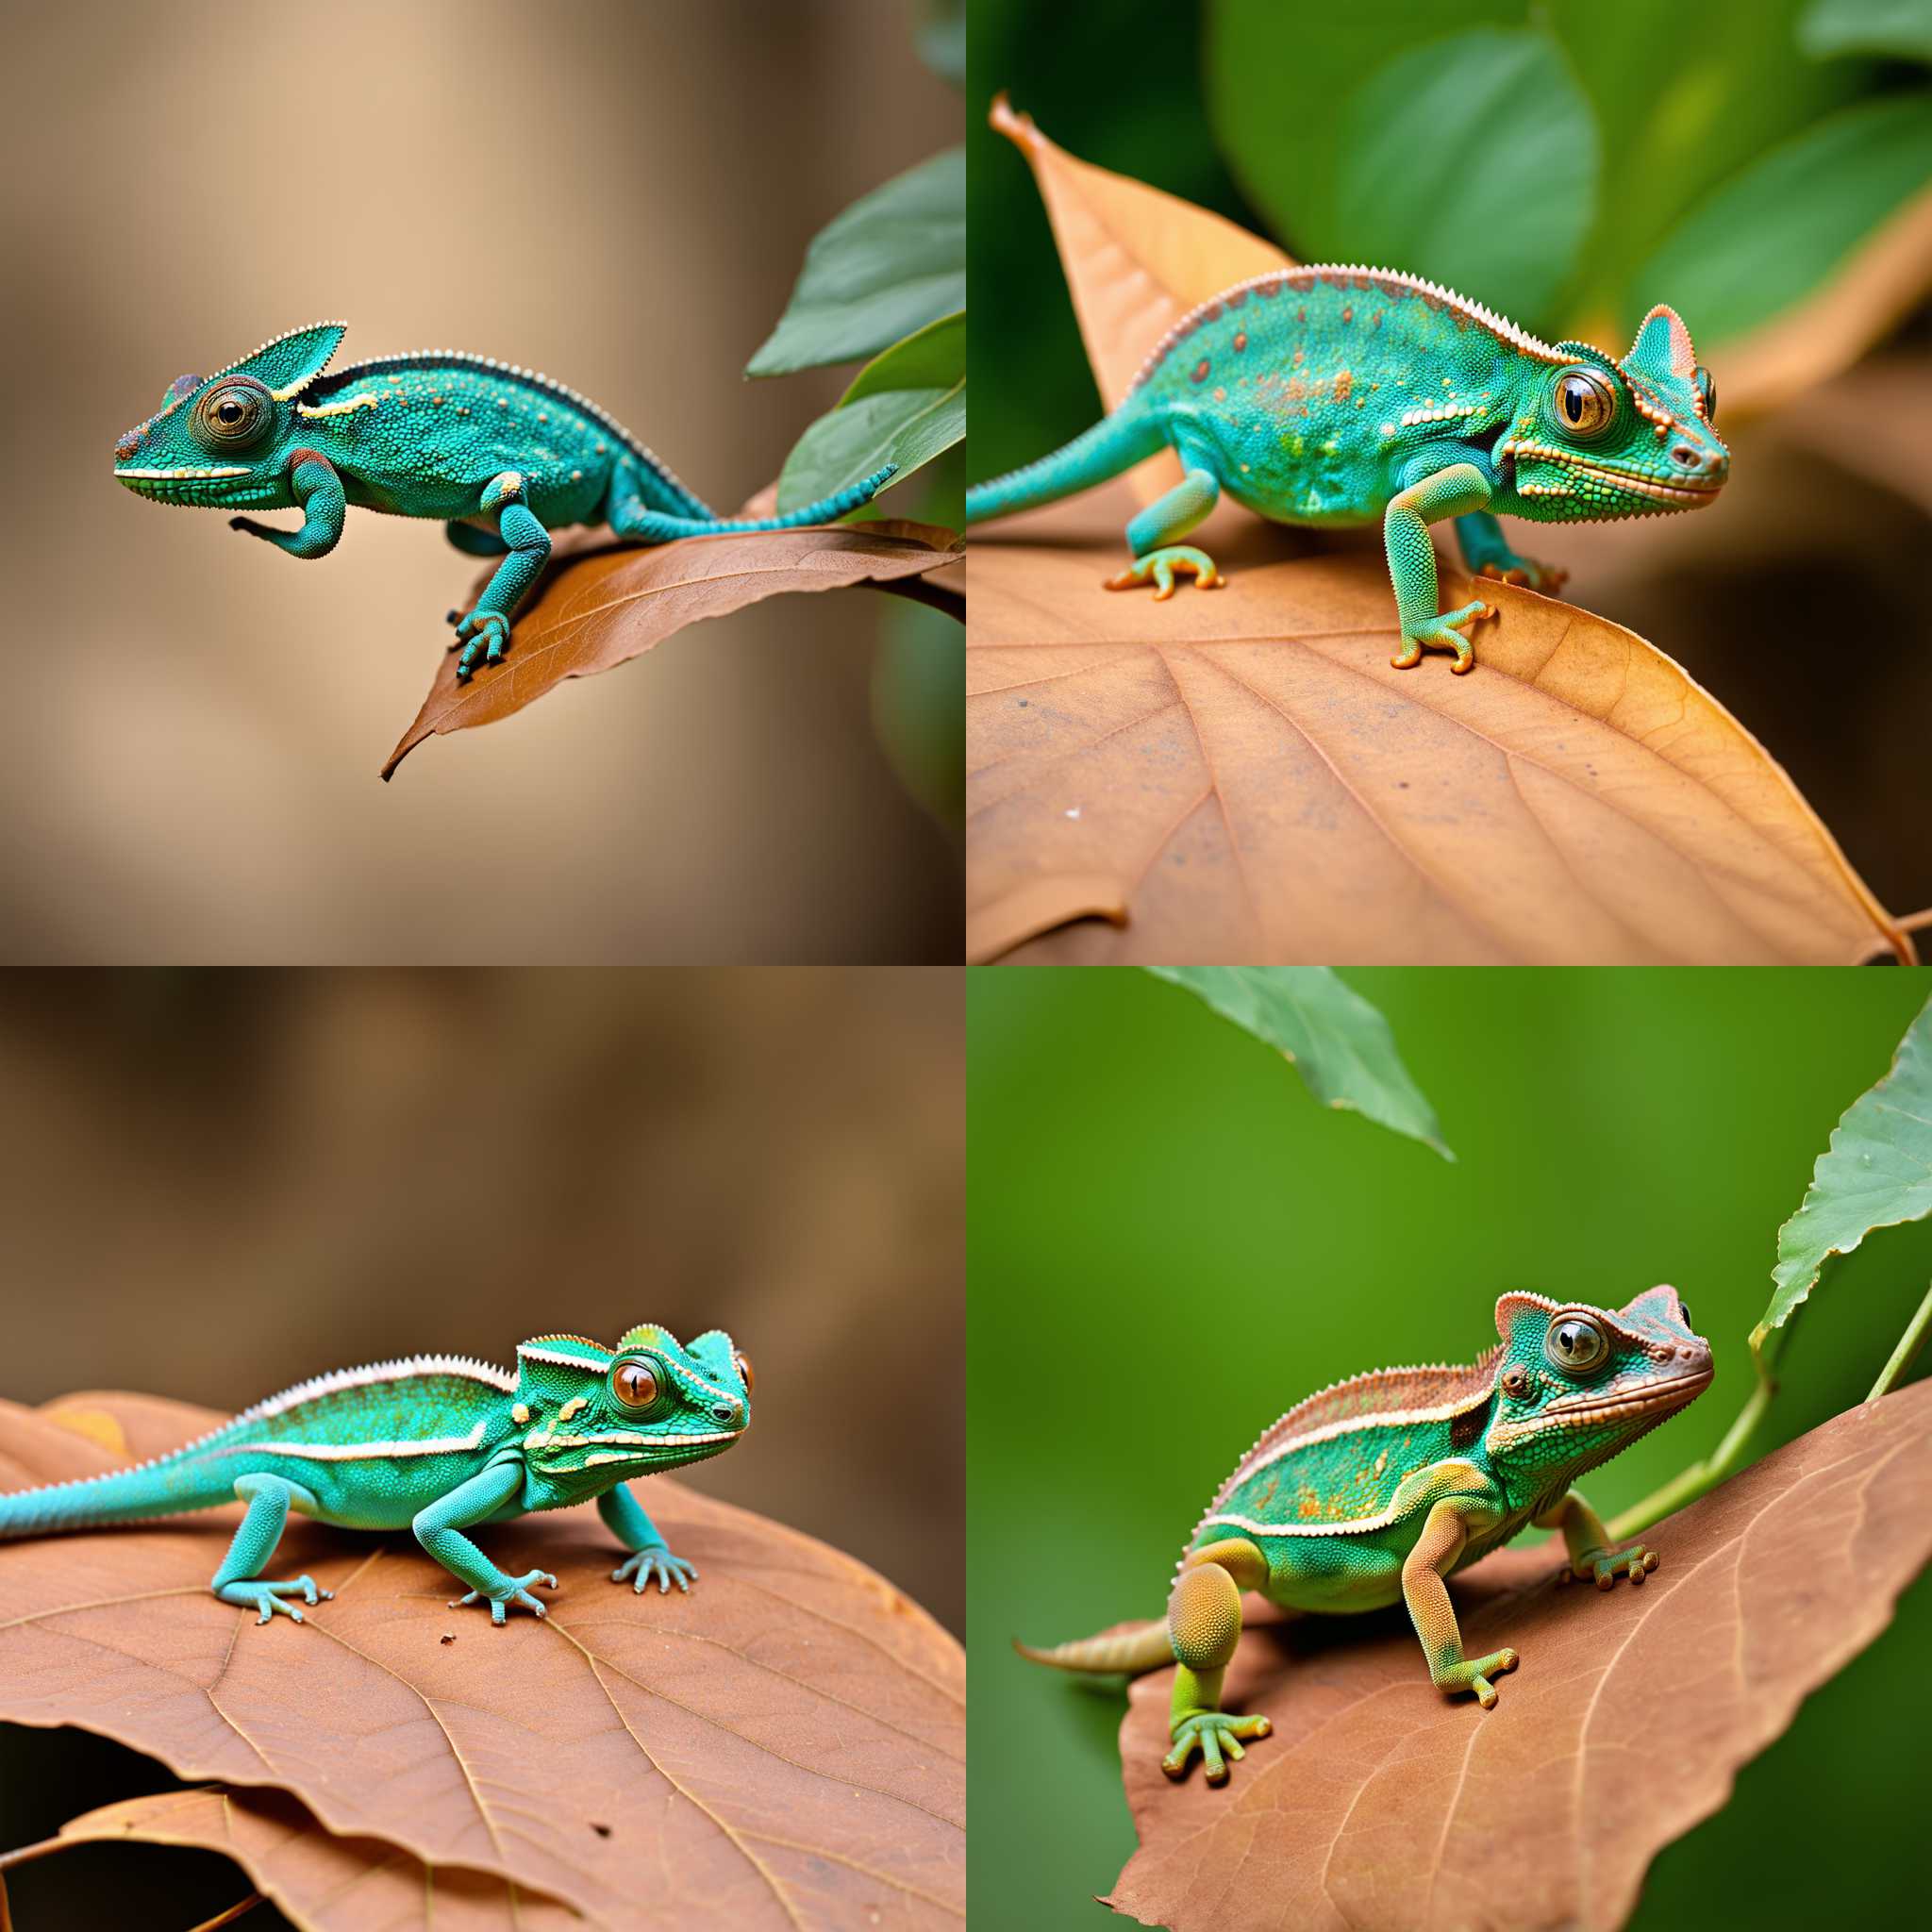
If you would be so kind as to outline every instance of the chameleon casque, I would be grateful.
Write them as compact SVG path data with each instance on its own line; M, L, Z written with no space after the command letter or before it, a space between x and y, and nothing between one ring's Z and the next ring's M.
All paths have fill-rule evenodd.
M1210 1782L1224 1782L1245 1740L1268 1736L1269 1720L1222 1711L1222 1683L1241 1632L1241 1591L1254 1590L1291 1612L1354 1613L1405 1600L1436 1685L1448 1694L1470 1690L1486 1709L1498 1701L1491 1677L1517 1666L1514 1649L1467 1658L1444 1579L1532 1525L1562 1531L1568 1557L1562 1573L1610 1589L1620 1574L1640 1585L1658 1556L1641 1543L1612 1551L1605 1526L1572 1484L1689 1404L1712 1379L1711 1355L1674 1288L1657 1286L1616 1311L1511 1291L1495 1305L1500 1343L1474 1364L1383 1370L1341 1382L1307 1399L1265 1431L1218 1491L1188 1541L1169 1600L1167 1622L1045 1649L1017 1646L1027 1658L1074 1672L1140 1674L1177 1661L1166 1773L1179 1779L1198 1750Z
M625 1485L631 1479L713 1457L732 1445L750 1424L751 1365L724 1331L708 1331L684 1346L658 1325L633 1327L613 1349L578 1336L550 1334L521 1344L514 1374L466 1357L419 1357L319 1376L268 1398L200 1440L133 1469L0 1496L0 1540L168 1517L242 1499L247 1510L210 1588L223 1602L256 1607L263 1624L278 1610L302 1623L293 1595L311 1605L326 1595L309 1576L264 1578L291 1509L341 1528L413 1531L423 1547L467 1588L460 1605L487 1603L497 1625L513 1606L546 1614L531 1587L557 1581L539 1570L513 1577L494 1566L464 1531L594 1499L604 1522L630 1553L611 1579L688 1591L696 1567L674 1554Z
M896 471L890 464L858 484L779 517L723 519L694 495L650 449L583 395L532 370L442 349L384 358L325 373L346 326L327 322L283 335L209 378L183 375L168 387L158 410L116 443L116 477L134 492L162 503L218 508L302 508L302 526L288 532L238 514L230 524L302 559L326 557L341 537L347 505L445 521L451 543L468 555L503 559L472 610L451 613L461 679L507 650L515 610L549 558L552 529L577 524L608 524L616 537L646 545L691 536L789 529L835 520L869 501Z
M1304 266L1265 275L1230 288L1184 317L1152 351L1125 397L1103 421L1057 453L968 491L969 524L1033 508L1098 484L1169 446L1178 453L1185 477L1126 525L1133 564L1107 583L1117 590L1153 581L1158 599L1172 595L1177 571L1210 588L1224 581L1208 554L1179 541L1209 515L1222 492L1274 522L1336 527L1381 522L1403 641L1392 665L1409 669L1426 647L1453 652L1457 673L1474 662L1464 629L1494 609L1479 600L1441 612L1429 524L1453 518L1469 571L1553 591L1565 574L1519 558L1503 534L1496 512L1544 522L1597 521L1702 508L1713 502L1728 473L1729 453L1714 433L1715 388L1682 321L1668 306L1652 308L1621 362L1583 341L1545 344L1478 304L1412 275L1357 266Z

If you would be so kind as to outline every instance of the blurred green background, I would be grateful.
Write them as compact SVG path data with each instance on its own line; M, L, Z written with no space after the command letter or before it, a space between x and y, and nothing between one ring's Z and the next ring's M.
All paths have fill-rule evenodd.
M1100 1923L1094 1907L1134 1847L1115 1744L1124 1697L1023 1663L1008 1640L1056 1641L1161 1610L1172 1564L1203 1503L1265 1423L1325 1382L1378 1366L1472 1357L1493 1340L1492 1299L1512 1287L1616 1306L1657 1280L1676 1284L1717 1349L1717 1381L1693 1407L1592 1477L1588 1493L1607 1513L1628 1506L1717 1443L1752 1386L1745 1337L1768 1302L1778 1225L1795 1210L1839 1115L1879 1076L1932 986L1932 971L1353 971L1343 976L1382 1009L1458 1161L1315 1103L1279 1058L1179 989L1130 969L1007 969L968 974L969 1549L971 1880L974 1921L1021 1928ZM1932 1580L1920 1579L1884 1637L1805 1704L1788 1734L1740 1773L1731 1805L1656 1860L1635 1923L1641 1928L1906 1923L1920 1906ZM1862 1399L1932 1276L1932 1224L1876 1234L1796 1319L1760 1453ZM1185 1376L1183 1352L1204 1347L1210 1373Z
M1932 8L1882 0L1637 0L1608 10L1592 0L1359 0L1324 8L1261 0L1126 0L1058 11L1048 32L1030 0L972 0L967 99L972 326L970 475L980 480L1046 454L1101 413L1046 219L1025 161L985 120L999 90L1075 157L1142 179L1272 237L1302 261L1365 261L1434 276L1551 340L1581 332L1621 354L1641 314L1659 300L1679 307L1719 386L1719 425L1736 458L1724 499L1705 516L1517 531L1523 548L1572 570L1568 596L1650 639L1723 698L1785 764L1880 898L1900 913L1932 903L1932 856L1900 800L1924 801L1924 720L1932 710L1932 617L1916 575L1932 532L1924 448L1932 431L1932 321L1922 304L1863 359L1744 424L1735 349L1830 286L1849 257L1932 179Z

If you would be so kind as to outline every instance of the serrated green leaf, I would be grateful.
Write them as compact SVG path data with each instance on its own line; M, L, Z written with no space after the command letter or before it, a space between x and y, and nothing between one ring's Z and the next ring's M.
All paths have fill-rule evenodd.
M1852 54L1889 56L1932 63L1932 6L1925 0L1813 0L1798 25L1798 43L1806 54L1819 59Z
M1889 1073L1847 1110L1834 1130L1798 1212L1780 1229L1773 1298L1751 1341L1756 1349L1805 1302L1834 1258L1852 1253L1874 1229L1924 1219L1932 1212L1932 1001L1928 1001L1907 1031Z
M1187 989L1213 1010L1285 1056L1316 1098L1332 1108L1356 1110L1386 1127L1424 1143L1453 1162L1431 1107L1403 1065L1388 1023L1377 1009L1324 967L1242 968L1145 968L1146 972Z
M966 318L961 310L937 321L883 352L860 371L838 405L808 427L787 458L778 483L777 503L781 512L812 501L871 475L888 461L899 468L891 489L965 438L966 430Z
M1665 298L1691 322L1699 345L1740 338L1813 291L1885 220L1932 177L1932 90L1882 98L1840 110L1760 157L1695 208L1634 276L1622 306L1636 313L1647 303Z
M965 307L965 149L955 148L940 153L854 203L814 237L783 318L747 367L749 376L766 376L870 358L929 324Z

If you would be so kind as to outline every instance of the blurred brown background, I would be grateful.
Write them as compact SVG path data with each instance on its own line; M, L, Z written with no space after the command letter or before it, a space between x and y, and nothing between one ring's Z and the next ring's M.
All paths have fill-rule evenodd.
M955 845L899 786L873 737L870 683L885 596L858 591L781 599L683 633L638 662L568 686L505 724L423 746L386 787L376 774L423 698L444 644L443 613L475 575L433 524L355 512L336 555L311 566L234 534L215 511L175 518L113 484L111 444L183 370L208 373L289 327L346 318L345 358L449 344L535 366L586 391L653 444L704 497L732 507L773 477L797 434L843 390L849 370L746 384L741 368L779 316L811 234L854 198L960 136L961 101L915 57L916 0L519 7L500 0L275 8L215 0L7 9L8 92L0 188L7 279L5 381L7 688L0 747L0 958L57 961L625 961L957 959L961 886Z
M755 1361L755 1424L744 1441L682 1479L834 1542L878 1569L958 1632L963 1624L963 986L957 971L665 970L627 971L0 974L0 1395L34 1403L82 1387L135 1388L233 1410L312 1373L423 1351L466 1353L507 1365L519 1340L560 1328L612 1340L638 1321L659 1321L681 1336L724 1325Z

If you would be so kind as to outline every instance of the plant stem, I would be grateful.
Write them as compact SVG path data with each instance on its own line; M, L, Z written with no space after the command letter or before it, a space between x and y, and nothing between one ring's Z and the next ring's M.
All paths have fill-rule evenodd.
M1924 1341L1932 1320L1932 1286L1928 1291L1867 1398L1868 1403L1878 1400L1895 1385L1910 1365Z
M1730 1474L1769 1407L1776 1387L1760 1362L1758 1383L1716 1451L1702 1462L1690 1466L1642 1501L1618 1516L1608 1526L1613 1543L1619 1543L1703 1495Z

